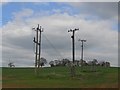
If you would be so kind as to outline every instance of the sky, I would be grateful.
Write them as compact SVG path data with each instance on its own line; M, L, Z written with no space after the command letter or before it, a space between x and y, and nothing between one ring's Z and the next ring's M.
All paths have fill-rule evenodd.
M14 62L17 68L18 67L30 67L34 66L35 56L34 54L35 48L33 41L33 37L35 36L35 31L31 28L36 28L38 24L44 28L44 30L42 34L41 56L47 59L48 63L52 60L59 59L67 58L71 60L72 60L72 47L71 43L72 43L71 37L72 33L68 33L68 30L78 28L80 30L75 32L75 58L76 60L80 60L81 56L81 42L78 41L78 39L85 39L88 41L84 43L84 58L87 62L88 61L95 59L99 61L107 61L111 63L111 66L118 66L118 3L116 2L6 2L1 5L2 15L2 19L2 23L0 26L0 33L2 36L0 46L1 51L2 49L2 55L0 54L2 58L2 62L1 60L2 66L7 66L9 62Z

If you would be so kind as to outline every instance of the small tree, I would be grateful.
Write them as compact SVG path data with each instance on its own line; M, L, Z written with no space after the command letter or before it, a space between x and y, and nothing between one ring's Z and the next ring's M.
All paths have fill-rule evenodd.
M54 61L50 61L49 64L52 66L50 67L54 67Z
M69 63L70 63L70 60L68 59L62 59L62 65L64 66Z
M45 65L46 63L47 65L47 60L45 58L41 57L40 59L40 63L39 63L41 67Z
M60 60L54 60L56 66L60 66Z
M110 62L105 62L105 66L107 67L110 67Z
M105 65L105 61L100 61L99 64L100 66L104 67Z
M93 65L95 65L95 67L98 63L97 59L93 59L92 63L93 61Z

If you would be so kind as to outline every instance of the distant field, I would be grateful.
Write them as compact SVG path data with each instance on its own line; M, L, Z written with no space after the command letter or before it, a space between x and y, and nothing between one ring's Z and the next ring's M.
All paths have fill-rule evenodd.
M76 67L76 77L72 78L70 76L70 69L67 67L53 67L51 68L41 68L39 71L39 76L35 76L34 73L34 69L32 68L2 68L2 82L3 88L117 88L118 86L118 68L113 67L109 68L104 68L98 67L96 68L96 72L92 72L90 71L90 67L86 67L81 70L81 68L80 67Z

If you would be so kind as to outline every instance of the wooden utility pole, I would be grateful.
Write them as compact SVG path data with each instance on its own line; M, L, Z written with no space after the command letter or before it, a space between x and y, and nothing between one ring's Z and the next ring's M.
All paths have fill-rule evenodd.
M81 56L81 60L83 60L83 46L84 48L83 43L84 42L88 41L86 40L79 40L81 39L77 40L82 42L81 48L82 46Z
M37 59L38 51L38 30L34 30L36 31L36 38L35 36L33 42L34 42L36 47L35 54L35 73L37 76L37 66L38 62L37 64L38 60L37 62L38 58Z
M82 42L81 48L82 46L81 55L81 60L83 65L83 59L84 61L83 56L83 49L84 45L83 47L83 42L86 42L86 40L79 40L81 39L77 40Z
M40 56L41 56L41 32L43 32L43 30L40 25L40 29L38 28L39 32L40 32L40 34L39 34L39 59L38 59L38 68L40 68L40 59L41 57ZM39 26L38 26L39 27Z
M74 68L75 60L75 40L74 35L75 37L75 31L80 30L75 28L74 30L70 29L69 31L68 29L68 32L72 32L72 37L71 35L72 41L72 48L73 46L72 51L73 59L73 63L71 69L71 76L74 77L75 75L75 66Z
M40 65L40 60L41 46L41 34L42 30L41 29L41 25L40 27L38 23L38 27L35 29L34 27L33 30L34 28L36 32L36 38L35 36L33 42L34 42L36 47L35 50L36 48L35 53L35 74L37 75L38 74L37 70L38 72L37 68L38 69ZM39 55L39 56L38 57L38 55Z

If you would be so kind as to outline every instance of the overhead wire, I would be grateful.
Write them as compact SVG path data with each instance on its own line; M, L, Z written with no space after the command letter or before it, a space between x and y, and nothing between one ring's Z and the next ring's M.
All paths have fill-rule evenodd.
M63 57L58 49L56 49L56 48L47 37L45 34L42 34L51 46L54 50L57 54L58 53L61 58L63 58Z

